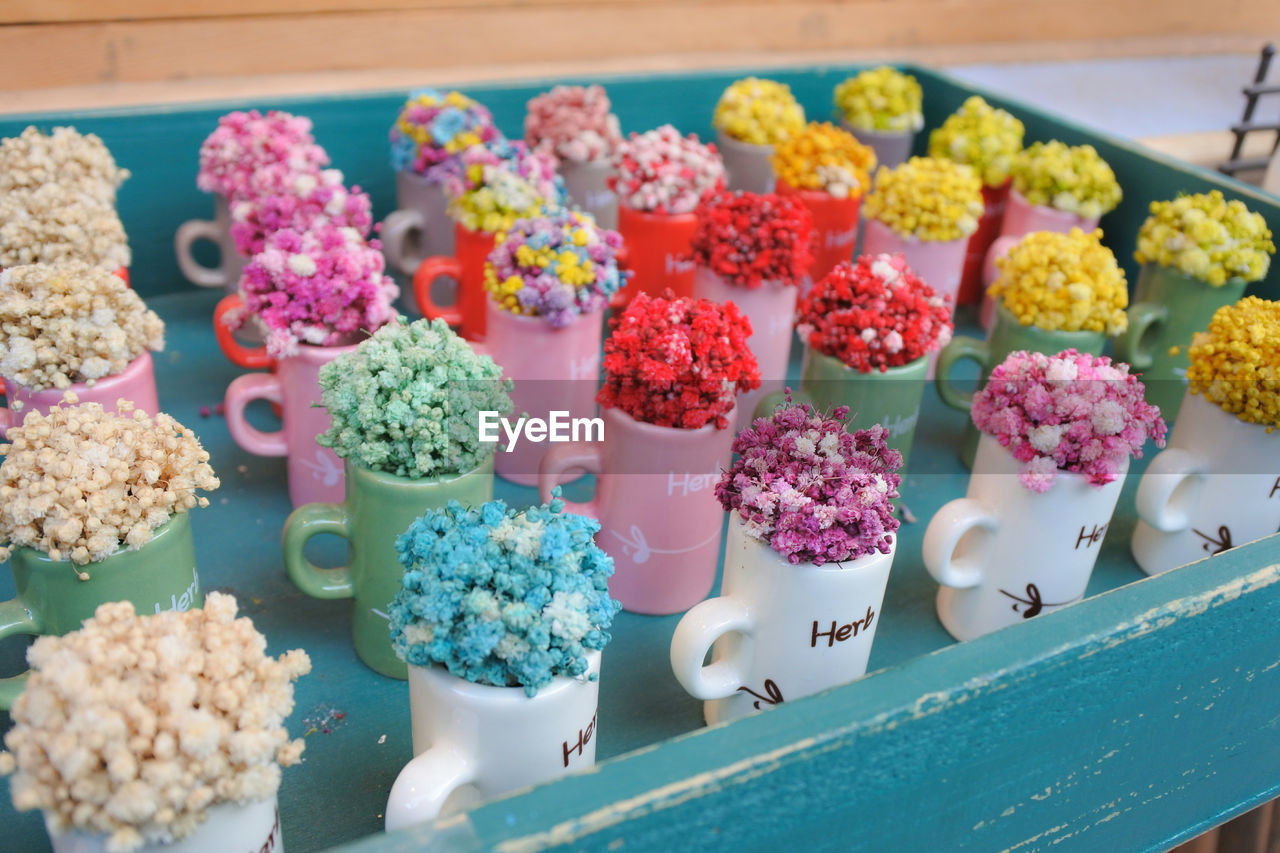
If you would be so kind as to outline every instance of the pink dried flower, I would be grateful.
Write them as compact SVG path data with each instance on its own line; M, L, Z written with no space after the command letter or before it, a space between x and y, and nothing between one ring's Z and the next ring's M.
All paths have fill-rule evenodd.
M620 202L633 210L663 214L687 214L725 187L725 173L723 163L714 143L702 144L695 135L683 136L672 126L668 124L642 134L632 134L619 148L613 159L614 173L608 180L609 186L618 196Z
M249 315L256 314L269 329L266 345L268 353L277 358L294 354L299 343L321 346L339 344L362 332L371 333L396 316L392 303L400 292L392 280L384 274L384 261L378 240L366 242L355 229L322 223L306 233L286 228L269 236L264 247L245 268L241 282L244 310L227 314L226 321L233 329L243 324Z
M231 200L247 189L254 172L265 165L282 164L297 172L318 170L329 163L328 154L313 140L311 119L279 111L270 111L264 116L256 110L247 112L233 111L219 119L218 126L206 139L200 149L197 185L202 191L219 194Z
M561 161L590 162L611 156L622 141L618 119L610 112L611 104L603 87L599 85L586 86L556 86L551 91L529 99L525 121L525 142L532 148L549 152Z
M1115 480L1128 456L1142 457L1142 446L1149 436L1162 448L1167 428L1158 408L1144 401L1145 387L1129 370L1129 365L1069 349L1052 356L1022 351L1014 352L992 371L985 387L974 397L971 415L976 426L999 441L1023 466L1019 479L1030 491L1043 492L1051 488L1058 470L1085 474L1093 485L1100 486Z
M279 165L260 169L250 180L250 191L230 204L230 233L240 254L253 256L264 249L267 236L285 228L306 231L321 223L354 228L363 237L367 237L372 226L371 199L356 186L349 190L343 185L343 173L335 168L314 172L295 172Z
M789 403L739 433L732 447L738 458L716 485L716 496L727 512L737 510L747 534L766 543L793 564L843 562L874 553L890 553L894 534L900 525L890 500L899 496L901 453L887 446L887 431L879 425L849 434L843 423L849 407L838 407L827 417L805 405L793 405Z

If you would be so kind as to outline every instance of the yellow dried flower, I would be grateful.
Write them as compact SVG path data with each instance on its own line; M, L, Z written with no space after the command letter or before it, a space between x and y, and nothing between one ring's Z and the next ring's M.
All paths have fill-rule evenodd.
M1000 299L1022 325L1033 326L1049 331L1080 331L1103 332L1110 337L1127 330L1128 291L1125 275L1111 250L1100 243L1100 229L1087 234L1074 227L1070 233L1034 232L1025 236L1004 258L996 261L1001 274L988 290L992 297Z
M37 264L11 267L0 271L0 375L33 391L50 387L65 388L74 383L93 384L97 379L118 374L146 350L164 349L164 324L116 274L78 262L68 262L54 265Z
M52 263L62 261L81 261L113 272L129 265L131 256L123 226L114 208L92 195L52 182L35 189L16 189L0 194L0 268L35 263Z
M877 164L874 151L868 146L862 144L850 133L828 122L811 122L788 139L776 145L771 160L777 180L794 188L824 191L838 198L854 198L860 196L870 185L869 171Z
M265 653L266 640L246 617L237 618L237 604L233 596L211 591L203 608L138 616L129 602L103 603L81 628L64 636L40 636L28 651L31 676L12 708L13 726L7 734L0 772L12 772L11 794L17 810L41 809L54 830L109 835L106 850L125 853L145 844L166 845L189 835L206 820L208 807L222 803L246 804L275 796L283 767L297 764L306 745L301 739L291 740L283 722L294 708L294 681L311 671L309 656L299 648L273 658Z
M1115 208L1122 198L1122 192L1112 169L1091 145L1069 146L1056 140L1047 143L1035 142L1015 157L1012 170L1013 188L1032 204L1051 207L1089 219L1096 219Z
M1151 202L1149 218L1143 223L1137 241L1136 260L1141 264L1152 263L1179 270L1214 286L1221 286L1234 277L1250 282L1265 278L1275 246L1271 239L1272 234L1261 214L1250 212L1243 202L1236 200L1227 201L1220 191L1214 190L1207 194L1183 195L1171 201Z
M957 112L948 117L942 125L930 134L929 156L945 158L973 167L987 187L1000 187L1009 178L1014 158L1022 148L1024 129L1023 123L1007 111L990 106L982 97L974 95L968 98Z
M803 109L795 99L787 85L772 80L749 77L737 81L727 87L716 106L712 125L729 137L748 144L772 145L790 137L804 126L805 120Z
M844 121L853 128L881 132L902 132L917 131L923 127L922 88L914 77L889 66L882 66L864 71L837 84L834 91L835 104Z
M1187 374L1191 394L1198 394L1244 421L1267 425L1269 432L1280 425L1280 303L1250 296L1216 310L1207 331L1196 334L1188 351L1190 363Z
M945 159L915 157L892 169L881 168L877 171L875 187L865 200L866 215L877 220L901 235L931 242L944 242L967 237L976 230L983 210L980 180L970 168Z
M0 453L7 454L0 466L0 560L7 559L12 546L28 547L47 553L52 561L67 559L78 566L102 560L122 547L133 550L151 540L153 531L175 514L208 504L208 498L196 496L197 490L212 491L221 485L208 463L209 456L191 431L163 412L151 418L124 399L117 402L117 414L96 403L75 404L75 393L67 392L68 404L52 407L46 416L34 410L27 413L21 426L10 428Z
M0 193L22 188L32 190L47 184L57 184L92 196L108 206L114 205L117 188L130 176L130 171L117 166L110 152L100 138L93 134L81 134L72 127L55 127L50 135L44 136L35 126L28 126L20 136L0 140Z

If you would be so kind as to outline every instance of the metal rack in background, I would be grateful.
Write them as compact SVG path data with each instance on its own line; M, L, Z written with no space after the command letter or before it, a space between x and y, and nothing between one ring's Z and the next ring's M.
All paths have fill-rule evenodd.
M1280 83L1268 83L1267 78L1271 63L1276 51L1276 45L1269 43L1262 48L1253 82L1242 90L1246 100L1240 122L1230 128L1234 140L1230 159L1216 167L1222 173L1233 176L1242 171L1265 169L1280 145L1280 121L1255 122L1253 118L1258 102L1263 96L1280 94ZM1276 134L1269 155L1257 157L1242 157L1245 138L1251 132L1269 132Z

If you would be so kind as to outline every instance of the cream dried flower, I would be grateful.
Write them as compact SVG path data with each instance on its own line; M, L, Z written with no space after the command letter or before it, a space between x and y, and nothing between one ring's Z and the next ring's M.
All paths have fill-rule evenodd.
M146 350L164 349L164 324L118 276L76 261L53 265L40 264L17 266L0 271L0 375L33 391L51 387L65 388L74 383L93 384L97 379L118 374Z
M107 206L114 205L117 190L130 175L129 170L118 167L109 150L100 138L93 134L81 134L73 127L55 127L47 137L34 126L28 126L20 136L0 140L0 194L17 189L36 189L46 184L59 184L95 197Z
M20 426L10 428L0 453L8 454L0 465L0 560L7 559L12 546L24 546L46 552L52 560L68 559L76 566L102 560L120 548L135 549L150 541L154 531L176 513L208 505L207 497L197 497L196 490L213 491L220 485L196 436L164 412L151 417L123 399L117 402L118 415L93 402L75 406L75 394L67 393L68 404L52 407L47 415L31 410ZM81 570L81 580L90 577Z
M208 807L221 803L245 804L274 796L279 786L282 766L298 764L305 745L301 739L291 740L283 723L294 707L294 681L311 670L310 658L300 648L274 658L265 654L266 641L247 617L238 618L235 597L211 591L202 609L137 616L130 602L103 603L81 629L60 637L42 636L28 649L31 677L11 710L14 726L7 734L0 772L14 773L9 788L16 810L42 809L54 830L109 835L107 851L125 853L146 843L167 844L191 834L206 818Z
M34 189L16 189L0 194L0 268L36 263L51 263L61 261L82 261L93 266L113 271L129 266L132 258L124 228L114 207L87 193L58 183L49 183Z

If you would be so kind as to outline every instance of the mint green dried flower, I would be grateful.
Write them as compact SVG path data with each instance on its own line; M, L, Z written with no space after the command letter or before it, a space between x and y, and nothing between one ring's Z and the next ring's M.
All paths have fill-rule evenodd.
M479 411L511 412L510 383L490 357L477 354L441 320L408 323L402 318L385 326L351 352L323 366L319 375L323 406L331 417L331 428L317 437L317 442L352 463L372 470L412 478L450 476L470 471L493 454L497 444L478 441Z

